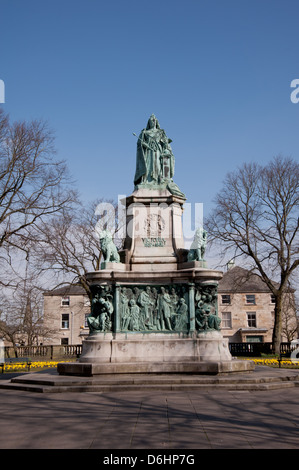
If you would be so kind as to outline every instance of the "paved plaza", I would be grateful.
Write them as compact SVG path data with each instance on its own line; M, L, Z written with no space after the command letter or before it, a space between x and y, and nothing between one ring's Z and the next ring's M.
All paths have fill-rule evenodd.
M71 393L52 393L48 394L0 389L1 409L0 421L2 437L0 441L0 449L144 449L149 451L155 449L163 450L172 449L295 449L299 447L299 387L261 391L231 391L225 390L205 391L129 391L106 393L101 392Z

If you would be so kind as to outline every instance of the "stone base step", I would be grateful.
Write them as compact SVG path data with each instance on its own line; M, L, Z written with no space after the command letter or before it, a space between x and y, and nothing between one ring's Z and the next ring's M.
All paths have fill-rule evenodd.
M237 360L210 361L160 361L136 362L132 361L128 362L79 362L59 363L57 366L57 371L60 375L67 376L84 376L86 377L110 375L112 374L118 376L126 374L138 375L143 374L148 376L162 374L168 375L173 374L187 376L187 374L192 374L196 376L200 374L205 375L212 375L216 376L228 373L241 373L254 371L255 367L254 362L249 360Z
M125 375L93 377L75 377L61 376L53 374L42 374L35 373L31 374L25 374L7 381L0 382L0 388L26 391L42 393L97 392L105 393L114 392L147 391L192 391L233 390L264 391L299 386L299 375L295 374L277 376L269 374L265 376L255 376L251 373L239 375L215 377L190 375L168 375L142 374L133 376Z

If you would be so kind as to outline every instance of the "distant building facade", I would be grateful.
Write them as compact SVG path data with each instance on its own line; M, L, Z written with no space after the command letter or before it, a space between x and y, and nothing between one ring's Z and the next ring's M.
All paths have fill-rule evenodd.
M60 344L64 345L71 344L81 344L84 337L88 335L89 331L86 319L90 312L90 301L84 289L78 285L59 288L44 294L44 321L55 333L48 338L44 340L44 344Z
M221 319L221 331L224 337L229 339L229 342L271 342L274 323L274 312L275 304L273 296L268 288L258 275L251 273L244 268L231 266L224 274L218 288L218 314ZM87 317L90 312L90 301L84 289L80 286L68 286L44 293L44 320L55 333L48 338L44 340L44 344L81 344L83 339L90 333L87 323ZM291 312L289 318L289 328L293 328L295 332L291 339L297 338L296 324L296 314ZM281 341L289 341L284 333ZM294 296L293 292L287 295Z
M221 320L221 329L223 336L229 339L229 342L271 342L273 333L275 301L274 297L270 290L259 276L243 268L231 266L224 274L218 286L218 313ZM292 308L294 295L294 291L289 291L285 296L289 297L285 303L285 309L283 313L283 320L284 326L283 330L282 341L289 341L286 332L286 322L287 322L288 333L297 337L297 325L296 312Z

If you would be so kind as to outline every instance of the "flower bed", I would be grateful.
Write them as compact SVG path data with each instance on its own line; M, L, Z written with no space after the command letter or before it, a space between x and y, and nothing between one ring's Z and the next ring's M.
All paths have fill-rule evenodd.
M22 361L21 357L19 363L13 363L5 362L3 368L3 372L28 371L28 366L27 362L22 362ZM34 369L35 370L39 370L47 368L56 368L58 363L62 361L33 361L30 364L30 370ZM67 361L63 361L64 362L75 362L70 360L69 360Z
M257 365L262 365L274 367L295 368L299 368L299 361L293 361L289 359L283 359L279 361L277 358L241 358L247 360L252 360ZM30 370L40 370L48 368L56 368L58 363L63 361L32 361L30 365ZM22 362L20 357L20 363L11 363L5 362L4 365L3 372L28 371L28 366L26 362ZM68 360L62 362L74 362L74 360Z
M280 360L276 358L246 358L246 360L252 360L257 365L264 365L273 367L294 368L299 368L299 362L294 360L288 359L282 359Z

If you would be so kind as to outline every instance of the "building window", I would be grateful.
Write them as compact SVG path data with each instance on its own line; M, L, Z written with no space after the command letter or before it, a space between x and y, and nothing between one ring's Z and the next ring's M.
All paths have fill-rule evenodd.
M275 301L275 297L272 293L271 296L271 304L275 304L276 302Z
M84 327L87 328L88 328L88 324L87 319L89 315L89 313L87 313L85 314L85 318Z
M69 314L62 314L62 318L61 327L63 329L69 329Z
M232 312L222 312L222 329L225 328L232 328L231 313Z
M70 297L68 296L64 296L66 297L62 297L61 300L61 306L69 306L70 304Z
M249 343L262 343L263 341L263 336L246 336L246 342Z
M255 305L255 295L253 294L250 294L246 295L246 304Z
M228 294L224 295L221 296L222 304L231 304L231 296Z
M256 328L256 312L247 312L247 319L248 327L252 328Z
M68 345L69 343L69 342L68 338L61 338L61 345Z

